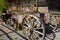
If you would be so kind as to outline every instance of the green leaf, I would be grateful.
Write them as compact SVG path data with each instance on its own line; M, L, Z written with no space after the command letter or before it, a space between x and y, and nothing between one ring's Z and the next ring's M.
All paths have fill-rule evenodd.
M6 0L0 0L0 16L2 14L5 9L7 9L7 4Z

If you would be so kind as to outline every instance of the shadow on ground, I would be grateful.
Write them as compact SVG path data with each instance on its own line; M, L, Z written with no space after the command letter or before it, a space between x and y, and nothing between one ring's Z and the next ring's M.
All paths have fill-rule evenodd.
M46 33L45 38L44 40L48 40L47 39L51 40L55 40L56 36L56 33L60 32L60 26L58 26L56 30L54 30L56 31L49 34L50 33ZM48 28L48 30L49 30L49 29Z
M8 32L10 33L14 32L15 33L19 36L26 40L28 40L28 39L19 33L17 31L10 28L5 25L2 25L5 27L12 31L13 32ZM9 40L14 40L7 34L9 33L7 33L3 30L0 28L0 31L4 33L4 34L1 34L4 35L5 34L6 35Z
M10 28L5 25L2 25L6 28L7 28L13 32L10 32L6 33L3 29L0 28L0 31L4 33L5 34L1 34L4 35L6 35L9 40L13 40L13 38L10 38L12 37L7 34L14 32L15 33L19 36L26 40L28 40L28 39L19 33L17 31ZM50 39L48 40L54 40L56 36L56 34L54 34L60 32L60 27L58 27L55 32L49 33L51 34L47 33L46 32L45 39L44 40ZM0 36L1 36L1 35L0 35Z

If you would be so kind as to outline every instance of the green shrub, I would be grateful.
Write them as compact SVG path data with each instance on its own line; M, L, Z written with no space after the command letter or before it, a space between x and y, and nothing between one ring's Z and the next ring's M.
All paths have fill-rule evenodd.
M0 0L0 16L1 16L4 10L7 9L7 4L6 0Z

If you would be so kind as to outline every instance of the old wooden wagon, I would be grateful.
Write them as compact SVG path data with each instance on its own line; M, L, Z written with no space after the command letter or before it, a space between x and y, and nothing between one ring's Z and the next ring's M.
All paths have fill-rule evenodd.
M18 0L12 1L12 4L11 1L8 1L9 2L8 5L9 5L7 12L9 14L9 13L12 13L10 18L7 19L6 24L8 24L8 25L13 25L14 29L16 29L18 27L19 28L19 27L22 27L22 29L24 34L27 37L27 39L30 39L30 40L43 40L45 36L45 33L46 33L46 28L48 29L50 28L52 31L55 31L56 28L57 28L57 22L54 15L54 16L48 12L48 10L46 8L45 9L43 8L42 10L41 7L38 7L38 0L35 0L32 2L32 1L26 0L24 3L23 1L22 2L19 0L17 1ZM45 26L48 25L48 28ZM33 2L35 2L34 4ZM41 12L41 10L43 11ZM21 26L18 25L21 25ZM21 2L21 3L20 2ZM23 3L22 2L23 2ZM32 3L31 2L32 2ZM41 10L40 10L41 9Z

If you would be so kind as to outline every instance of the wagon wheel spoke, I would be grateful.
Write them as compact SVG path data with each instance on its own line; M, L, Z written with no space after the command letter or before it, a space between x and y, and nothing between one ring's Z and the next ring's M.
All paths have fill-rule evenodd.
M53 29L56 28L52 25L49 26L52 27Z
M40 24L40 27L33 28L36 29L43 29L42 25L43 27L43 25Z
M28 22L30 21L26 19L25 18L25 22L29 23Z
M43 39L45 34L44 32L44 28L42 27L38 27L40 28L33 28L33 32L35 33L32 34L37 34L33 36L39 37L38 38L39 40Z
M45 34L36 30L33 31L41 35L43 35Z
M24 20L29 24L29 20L28 19Z
M29 21L31 26L35 26L37 23L35 18L31 17L30 19L29 17Z
M28 23L26 21L24 22L26 26L30 24Z
M42 29L42 27L38 28L34 28L35 30L40 29Z
M44 34L44 29L42 24L39 24L42 26L35 28L34 27L34 32L35 32L43 36Z

